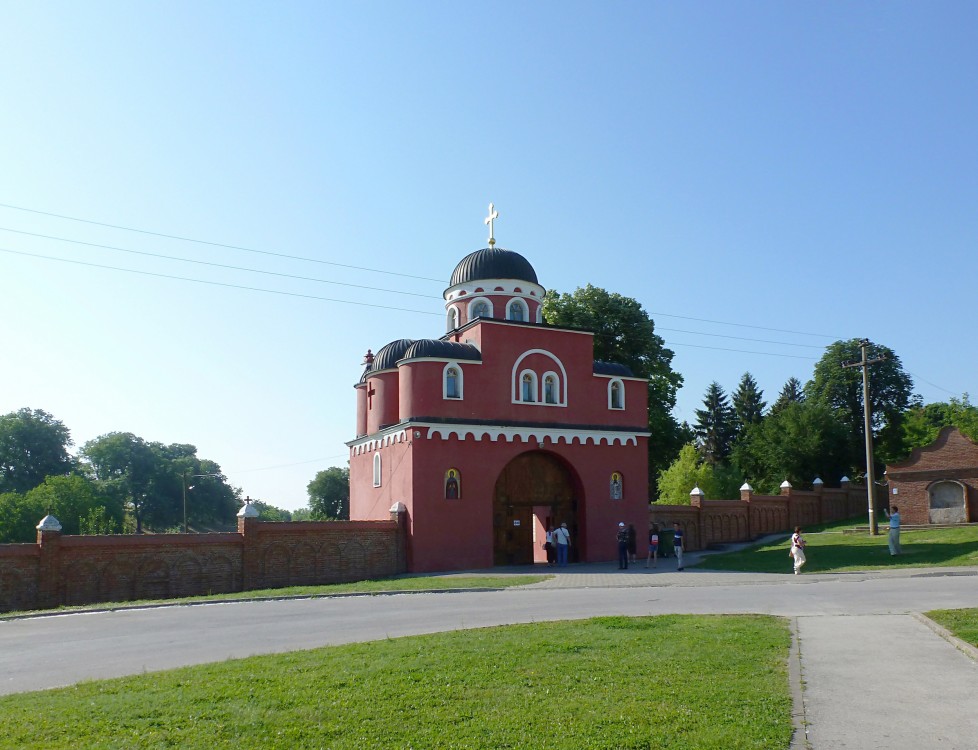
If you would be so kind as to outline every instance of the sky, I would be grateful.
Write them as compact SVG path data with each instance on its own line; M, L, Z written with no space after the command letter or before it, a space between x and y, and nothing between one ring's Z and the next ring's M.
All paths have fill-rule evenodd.
M730 393L749 370L771 403L789 376L807 381L826 344L865 336L896 351L925 403L978 392L974 303L978 225L978 4L970 2L536 2L460 2L0 2L0 415L26 407L48 411L69 428L76 448L106 432L132 432L149 441L192 444L247 495L289 510L308 505L306 485L322 468L345 465L355 430L355 390L364 353L397 338L433 338L445 332L442 293L458 260L488 244L484 218L494 202L496 245L523 254L545 287L567 293L589 283L637 299L651 315L684 379L675 414L691 423L711 380Z

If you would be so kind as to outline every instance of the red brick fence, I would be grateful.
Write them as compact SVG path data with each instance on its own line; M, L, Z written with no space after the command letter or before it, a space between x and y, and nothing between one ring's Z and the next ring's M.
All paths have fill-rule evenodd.
M391 521L262 522L252 515L254 508L247 504L238 515L238 532L179 535L62 536L57 520L47 517L38 528L37 544L0 544L0 611L40 609L99 602L160 599L302 585L334 583L395 575L406 571L405 536L406 513L391 510Z
M812 491L795 490L786 482L782 485L780 495L772 496L756 495L747 483L741 489L741 499L726 501L707 501L700 490L694 489L690 497L691 505L652 505L650 511L650 524L658 524L668 538L674 522L678 521L684 532L686 550L700 550L715 544L746 542L770 534L790 531L796 526L804 527L827 522L860 516L867 518L868 500L865 486L852 486L844 478L839 489L827 488L817 479ZM880 507L880 498L876 498L876 508Z

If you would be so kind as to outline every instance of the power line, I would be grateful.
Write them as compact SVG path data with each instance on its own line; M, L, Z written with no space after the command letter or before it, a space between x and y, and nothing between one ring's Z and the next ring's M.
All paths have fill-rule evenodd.
M656 312L648 312L649 316L665 317L723 325L741 327L807 336L826 338L830 338L839 340L845 337L831 336L827 334L822 334L803 332L793 330L736 323L707 319Z
M432 299L443 299L439 296L375 287L370 286L263 270L218 263L125 248L114 246L31 232L4 227L0 227L0 231L4 231L34 237L94 247L143 256L226 269L273 276L283 278L350 287L360 289Z
M715 347L685 343L675 342L666 342L670 347L675 346L681 346L721 351L742 353L766 356L784 357L791 358L802 359L812 361L818 361L818 358L778 353L750 351L746 350L727 348Z
M305 294L211 281L119 267L18 251L0 247L0 252L103 269L154 277L243 290L261 292L272 294L352 305L429 315L436 315L440 317L441 313L382 305L371 303L337 299Z
M780 345L819 349L824 349L825 346L800 344L788 342L759 339L735 336L724 334L719 334L660 327L656 327L656 331L666 331L698 335L724 338L761 343L766 343Z
M415 279L444 283L444 280L348 264L251 248L146 230L91 220L2 203L0 207L68 220L125 231L210 246L288 259L334 266L351 269Z

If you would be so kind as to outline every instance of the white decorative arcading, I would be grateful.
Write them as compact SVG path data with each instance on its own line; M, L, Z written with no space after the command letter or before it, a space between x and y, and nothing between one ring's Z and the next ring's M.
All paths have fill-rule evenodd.
M445 440L453 437L462 442L470 438L476 441L487 440L491 442L520 442L528 444L538 444L548 442L557 446L562 440L565 445L579 444L587 446L589 439L593 445L637 445L637 437L647 437L650 433L594 431L579 430L560 428L529 428L498 426L471 425L418 424L414 426L428 427L427 434L428 439L438 438Z
M366 438L349 444L352 456L356 456L370 453L380 448L389 446L396 443L401 443L407 441L407 432L405 428L401 428L369 438Z

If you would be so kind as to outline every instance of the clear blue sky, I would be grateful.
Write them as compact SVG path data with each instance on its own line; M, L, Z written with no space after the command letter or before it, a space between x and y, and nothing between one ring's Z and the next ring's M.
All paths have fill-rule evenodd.
M122 272L0 252L0 414L24 407L45 409L67 424L78 444L110 431L131 431L149 440L193 443L250 496L290 509L306 504L305 486L320 468L344 464L355 427L355 390L363 353L396 338L437 337L444 329L441 294L458 259L486 245L485 208L495 202L497 243L528 257L544 286L566 292L590 283L639 299L675 353L674 367L685 376L676 416L691 421L710 380L731 391L749 369L772 401L788 376L807 381L823 346L838 338L867 337L895 349L926 402L978 390L974 302L978 229L978 4L970 2L433 3L3 2L0 9L0 204L322 261L309 262L139 234L0 206L0 249L288 293L274 294ZM88 247L76 241L370 287L361 289ZM421 311L406 312L289 295L308 295ZM14 233L12 229L75 240L71 243ZM750 328L686 320L682 316L762 327ZM381 269L388 274L342 268L331 262Z

